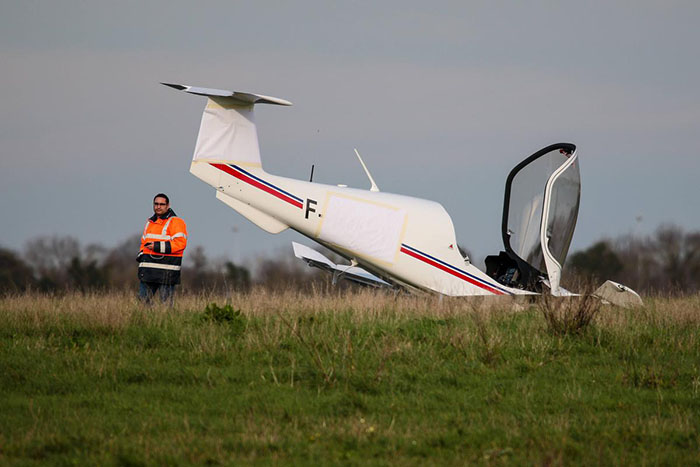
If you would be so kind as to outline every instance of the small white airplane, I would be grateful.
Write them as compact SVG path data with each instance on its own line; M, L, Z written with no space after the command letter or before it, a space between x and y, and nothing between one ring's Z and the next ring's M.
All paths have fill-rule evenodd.
M507 177L502 224L504 251L486 258L486 272L481 271L459 252L452 219L439 203L407 196L381 192L359 154L357 154L372 186L367 190L321 184L272 175L262 169L254 112L255 104L291 105L289 101L264 95L162 83L177 90L208 97L189 172L216 189L216 197L263 230L275 234L291 228L350 261L350 265L337 265L317 251L297 243L293 244L295 255L309 264L332 272L335 279L340 277L375 286L398 286L452 296L490 295L521 295L547 293L557 296L572 294L560 286L561 273L577 220L580 196L580 174L576 146L567 142L547 146L516 165ZM637 294L626 287L613 283L619 292Z

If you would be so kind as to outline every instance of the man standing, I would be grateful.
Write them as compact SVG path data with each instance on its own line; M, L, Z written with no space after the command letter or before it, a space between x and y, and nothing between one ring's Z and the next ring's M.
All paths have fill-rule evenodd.
M185 221L175 215L174 211L170 208L168 196L160 192L154 197L153 204L154 215L147 220L141 240L141 246L137 260L139 262L138 275L140 282L139 296L146 304L150 304L154 294L159 291L161 301L172 305L175 285L180 283L180 273L183 255L187 242L187 233Z

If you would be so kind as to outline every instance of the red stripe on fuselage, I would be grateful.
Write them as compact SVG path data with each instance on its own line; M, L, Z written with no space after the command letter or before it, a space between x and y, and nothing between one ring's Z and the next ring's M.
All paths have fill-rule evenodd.
M239 179L276 197L301 209L303 208L303 205L299 202L282 193L278 192L267 186L251 178L246 175L235 170L227 165L223 164L211 163L211 165Z
M403 247L399 251L422 261L441 270L470 283L481 288L497 295L505 295L504 293L487 285L481 283L471 278L449 268L428 258L422 256Z

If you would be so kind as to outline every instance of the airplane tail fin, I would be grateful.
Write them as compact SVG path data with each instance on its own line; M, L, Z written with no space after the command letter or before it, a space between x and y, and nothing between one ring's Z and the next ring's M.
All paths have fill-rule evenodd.
M204 161L212 163L235 163L252 167L261 167L261 162L257 133L254 117L254 105L263 103L288 106L293 104L285 100L273 97L256 94L196 87L178 84L160 83L173 88L189 93L209 97L202 118L193 158L193 162Z

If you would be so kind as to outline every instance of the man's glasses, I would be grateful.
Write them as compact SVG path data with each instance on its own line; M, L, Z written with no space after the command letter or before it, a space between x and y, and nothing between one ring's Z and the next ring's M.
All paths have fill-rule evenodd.
M158 203L154 202L154 204L153 202L154 206L167 206L167 203Z

